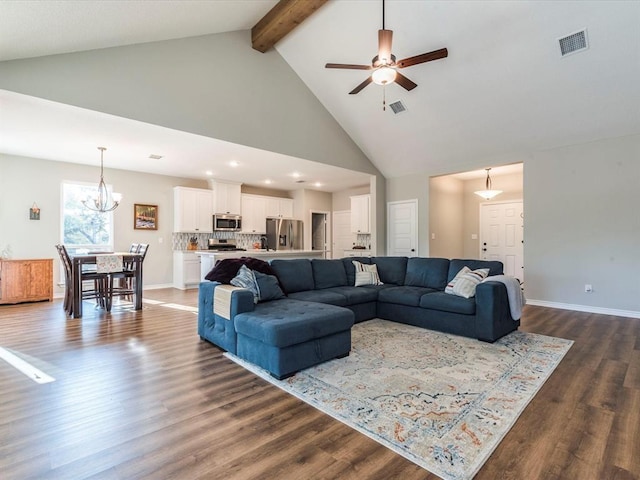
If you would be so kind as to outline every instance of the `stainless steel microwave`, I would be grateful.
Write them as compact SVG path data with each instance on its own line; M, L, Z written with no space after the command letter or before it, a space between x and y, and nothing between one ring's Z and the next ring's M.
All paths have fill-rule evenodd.
M240 215L220 214L215 214L213 217L213 227L214 231L241 231L242 227L242 219Z

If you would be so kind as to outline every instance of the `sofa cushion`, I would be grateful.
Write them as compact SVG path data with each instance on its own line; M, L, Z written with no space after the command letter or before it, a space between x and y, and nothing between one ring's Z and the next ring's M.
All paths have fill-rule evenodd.
M281 259L275 259L271 261L271 265L283 289L286 294L303 291L312 290L315 288L311 261L307 259L291 259L287 260Z
M439 290L443 290L447 284L449 265L449 259L439 258L426 258L414 257L408 259L406 273L404 281L404 285L411 286L415 286L433 288Z
M451 295L441 292L432 292L421 297L419 306L423 308L448 312L472 315L474 315L476 310L475 298L464 298L459 296Z
M328 259L313 259L311 263L315 285L315 289L323 289L348 285L347 280L347 276L343 262L339 259L330 260Z
M447 283L453 279L464 266L466 266L472 270L487 268L489 268L489 276L498 275L503 275L503 263L499 261L491 261L467 259L452 259L450 262Z
M301 343L350 329L353 324L353 314L350 310L326 304L312 304L286 298L280 300L258 304L253 311L236 315L234 322L237 333L258 340L267 345L271 345L281 348Z
M329 288L324 290L311 290L296 292L289 294L289 298L295 299L300 301L315 302L340 306L347 306L347 298L343 295L330 290Z
M374 302L377 300L378 294L376 290L367 288L361 288L353 286L345 286L343 287L335 287L327 290L344 296L346 299L346 305L354 305L363 303Z
M347 277L347 285L355 285L355 268L352 262L357 261L363 264L371 264L371 257L347 257L340 259L343 263Z
M407 262L407 257L374 257L371 262L376 264L378 268L378 272L381 280L385 284L389 283L397 285L403 285L404 279L406 274Z
M436 292L436 290L424 287L406 286L396 286L396 287L384 289L378 292L378 302L391 303L416 307L420 305L421 297L427 293Z

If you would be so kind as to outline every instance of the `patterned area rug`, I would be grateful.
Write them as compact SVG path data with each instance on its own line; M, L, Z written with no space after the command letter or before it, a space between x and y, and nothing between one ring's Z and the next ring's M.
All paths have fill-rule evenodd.
M357 430L442 478L456 480L473 478L572 345L573 341L517 331L492 344L383 320L376 319L357 324L352 328L352 350L349 357L335 360L307 369L284 381L277 381L265 371L228 353L228 357L261 377Z

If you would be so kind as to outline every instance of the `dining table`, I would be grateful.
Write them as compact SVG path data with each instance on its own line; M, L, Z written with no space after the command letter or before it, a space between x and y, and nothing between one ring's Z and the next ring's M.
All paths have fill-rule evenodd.
M144 256L138 253L122 252L110 252L108 253L101 253L79 254L71 255L73 290L73 318L78 318L82 317L82 271L84 265L107 265L111 264L110 260L117 260L116 264L121 265L130 265L133 273L134 285L134 310L142 310L143 274L142 268ZM122 270L122 267L118 270L103 270L104 273L115 273Z

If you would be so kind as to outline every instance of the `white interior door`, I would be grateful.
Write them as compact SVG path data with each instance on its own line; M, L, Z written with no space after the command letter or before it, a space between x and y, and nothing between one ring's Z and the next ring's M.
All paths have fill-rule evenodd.
M336 259L344 257L344 251L352 248L356 240L356 234L351 233L351 213L348 209L347 211L333 211L333 223L332 258Z
M523 283L524 277L523 232L524 228L523 211L523 201L503 202L481 204L480 209L480 258L487 260L498 260L504 263L504 274L516 277Z
M387 256L402 256L411 257L418 256L417 221L417 200L411 200L399 202L389 202L387 205Z

